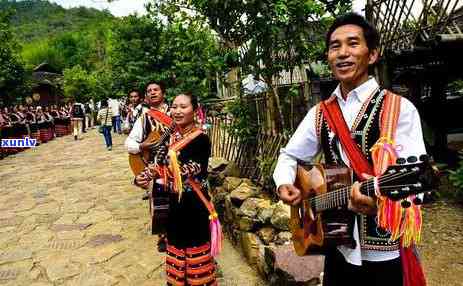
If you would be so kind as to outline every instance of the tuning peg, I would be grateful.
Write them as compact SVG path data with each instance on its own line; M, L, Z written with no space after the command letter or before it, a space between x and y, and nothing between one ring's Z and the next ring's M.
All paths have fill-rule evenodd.
M421 205L423 202L423 198L424 194L422 193L421 193L417 195L416 196L413 200L413 203L416 205Z
M418 161L418 158L415 156L410 156L407 158L407 162L410 163L414 163Z
M406 163L406 159L404 158L397 158L396 163L396 164L401 165L405 164Z
M423 154L419 156L419 160L422 162L429 162L430 159L428 155L427 154Z
M411 206L411 202L409 200L405 199L401 201L401 206L404 208L409 208Z

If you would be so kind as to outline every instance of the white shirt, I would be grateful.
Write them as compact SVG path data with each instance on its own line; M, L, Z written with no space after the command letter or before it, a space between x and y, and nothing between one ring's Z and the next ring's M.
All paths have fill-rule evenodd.
M112 111L114 117L115 116L119 116L120 114L120 104L118 100L116 99L108 99L108 104Z
M129 153L134 154L140 153L140 144L142 143L143 139L143 120L145 120L145 118L144 113L149 109L145 109L147 110L140 116L138 118L135 122L134 125L125 142L125 146L127 149Z
M296 176L297 159L310 162L317 153L320 152L321 147L316 134L315 119L316 108L312 107L309 111L298 127L286 146L281 150L273 176L277 188L284 184L293 184ZM418 112L412 103L407 99L402 97L401 104L396 133L396 145L400 146L397 151L399 157L419 156L426 153L422 132L420 118ZM348 127L351 128L354 122L356 117L365 101L380 87L374 78L370 79L350 92L344 101L341 93L339 84L332 95L338 102L344 118ZM343 246L337 247L344 256L347 262L357 265L362 265L362 260L373 261L384 261L393 259L399 257L399 251L385 251L361 250L359 240L357 221L355 221L354 230L354 238L357 242L357 246L354 250ZM344 162L349 165L347 157L343 151L341 145L338 146L341 151L341 156Z
M143 126L143 120L147 120L146 115L150 108L146 108L142 106L141 109L141 113L142 113L135 122L133 127L130 133L125 142L125 147L127 148L128 152L132 154L136 154L140 152L140 145L142 142L144 137L143 131L144 133ZM158 110L168 114L168 105L164 103L163 103Z

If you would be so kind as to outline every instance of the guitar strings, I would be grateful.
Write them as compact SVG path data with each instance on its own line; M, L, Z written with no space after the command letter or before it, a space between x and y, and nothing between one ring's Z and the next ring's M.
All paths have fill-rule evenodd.
M335 206L337 202L343 203L347 198L347 191L351 188L349 187L343 187L317 196L309 200L310 204L315 203L315 207L319 208L318 206L324 207ZM384 175L379 179L379 183L383 183L388 182L392 180L395 180L402 177L407 176L415 171L410 171L408 172L404 172ZM367 192L371 187L374 187L374 182L369 178L366 182L362 183L361 187L367 188ZM403 187L399 185L400 186L388 187L383 187L380 189L388 189L392 188ZM411 184L407 186L413 186Z

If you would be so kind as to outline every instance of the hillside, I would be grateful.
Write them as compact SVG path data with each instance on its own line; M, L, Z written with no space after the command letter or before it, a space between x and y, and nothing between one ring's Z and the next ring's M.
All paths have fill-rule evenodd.
M101 11L91 8L80 7L78 8L65 9L59 5L42 0L28 0L24 1L0 0L0 10L12 8L15 12L12 18L12 23L13 30L20 42L25 43L29 43L34 41L59 35L64 32L68 32L86 30L98 25L99 23L111 21L114 17L107 11Z

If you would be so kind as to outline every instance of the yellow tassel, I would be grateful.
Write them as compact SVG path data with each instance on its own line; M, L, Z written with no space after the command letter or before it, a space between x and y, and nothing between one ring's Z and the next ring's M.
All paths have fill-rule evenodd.
M179 197L179 201L180 201L182 194L183 190L183 186L180 168L178 161L176 152L173 150L169 150L170 168L171 171L173 176L174 186L175 191L177 192Z

